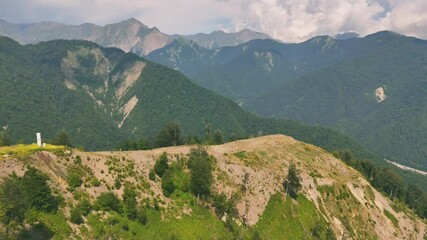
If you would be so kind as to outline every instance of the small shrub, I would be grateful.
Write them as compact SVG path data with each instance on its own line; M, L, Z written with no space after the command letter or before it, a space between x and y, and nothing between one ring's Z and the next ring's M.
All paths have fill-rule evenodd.
M95 176L91 181L91 185L94 187L99 187L101 183L100 182Z
M83 220L80 212L78 208L76 207L77 208L72 208L70 212L70 220L72 223L79 224L83 223Z
M119 213L121 212L120 200L118 198L113 192L104 192L99 195L96 201L96 205L95 205L97 209L105 211L115 211Z
M149 171L149 175L148 175L150 180L155 181L155 173L154 169L152 169Z
M167 153L165 152L163 153L162 153L158 160L156 162L154 168L155 173L159 176L162 177L164 173L169 166L168 165L168 160Z
M174 192L175 188L175 186L173 180L174 174L173 176L173 171L169 169L167 169L164 173L163 177L162 178L162 184L161 184L163 191L164 196L168 197Z
M80 202L76 205L76 209L78 209L80 213L84 216L88 215L92 209L92 207L89 200L85 198L82 198Z
M231 198L233 199L228 200L225 194L223 192L222 194L213 196L213 201L215 208L215 213L216 213L218 217L222 217L224 213L231 217L236 217L238 214L238 212L235 206L236 204L236 198Z
M77 164L78 165L82 163L82 160L80 156L78 155L77 154L75 161L74 159L74 164Z
M72 190L73 190L79 187L83 184L83 179L84 173L80 168L75 166L72 166L68 168L67 173L67 178L66 176L67 183L71 189Z
M119 177L118 176L115 180L115 184L114 185L117 190L121 188L122 184L121 185L121 181Z

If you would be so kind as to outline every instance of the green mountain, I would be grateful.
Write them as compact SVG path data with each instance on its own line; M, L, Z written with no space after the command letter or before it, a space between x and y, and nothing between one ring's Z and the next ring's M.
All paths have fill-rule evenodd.
M233 102L196 85L179 72L163 66L149 62L131 53L125 53L118 49L105 49L93 43L81 41L55 41L23 46L8 38L2 37L0 41L0 83L2 87L0 97L0 126L5 129L12 143L30 143L35 141L35 132L41 132L44 141L51 141L62 131L68 134L72 145L90 150L111 150L126 140L138 140L142 138L153 140L165 126L173 122L179 125L185 138L190 137L205 139L208 130L212 133L218 129L223 133L225 140L276 133L282 133L331 151L339 149L351 149L357 158L374 160L379 165L385 165L383 161L350 138L328 128L303 125L294 121L258 117L245 111ZM407 181L413 183L422 182L424 178L405 172L401 172Z
M176 41L150 54L148 59L180 70L198 84L230 98L249 111L260 115L297 120L306 123L332 127L357 139L371 150L385 158L427 171L427 93L427 71L425 64L427 57L427 41L401 35L391 32L384 31L361 38L351 38L339 40L326 36L320 36L298 44L285 44L269 40L256 40L234 47L226 47L213 50L202 50L198 47Z

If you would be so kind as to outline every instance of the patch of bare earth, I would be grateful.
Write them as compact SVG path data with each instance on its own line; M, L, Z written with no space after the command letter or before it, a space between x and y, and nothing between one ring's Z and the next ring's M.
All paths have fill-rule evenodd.
M121 109L123 116L122 120L118 125L118 126L120 129L127 118L138 102L138 98L135 96L133 96Z
M113 82L115 82L119 80L121 80L121 82L119 86L116 91L116 98L119 99L123 96L126 92L139 78L143 70L146 65L146 63L141 61L136 61L132 66L128 68L124 71L117 74L113 77Z

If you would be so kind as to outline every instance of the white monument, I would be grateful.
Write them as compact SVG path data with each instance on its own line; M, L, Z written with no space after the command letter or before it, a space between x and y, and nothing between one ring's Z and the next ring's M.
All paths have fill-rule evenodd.
M37 143L37 145L41 147L42 145L41 137L41 133L36 133Z

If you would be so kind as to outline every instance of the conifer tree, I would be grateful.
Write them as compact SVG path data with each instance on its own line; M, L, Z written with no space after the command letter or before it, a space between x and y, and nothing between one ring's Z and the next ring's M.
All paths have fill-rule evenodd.
M290 197L295 198L297 197L297 194L301 189L302 188L300 176L300 171L297 169L295 164L293 163L292 162L288 170L288 174L286 179L284 180L283 185L288 196L292 196Z

